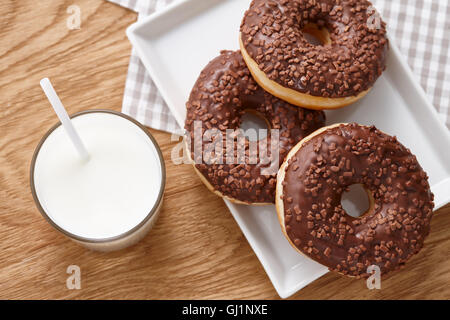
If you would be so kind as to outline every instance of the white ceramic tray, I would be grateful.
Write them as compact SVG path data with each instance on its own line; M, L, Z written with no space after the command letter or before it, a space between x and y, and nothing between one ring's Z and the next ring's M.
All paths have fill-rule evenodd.
M200 72L210 60L217 56L222 49L239 49L238 38L240 22L245 11L251 0L185 0L171 4L163 10L141 20L128 28L127 34L162 95L181 127L184 127L185 113L185 103L192 87ZM327 123L355 121L362 124L375 125L385 132L397 136L401 142L410 148L429 175L437 209L450 201L450 133L440 121L434 108L427 100L425 94L392 41L386 70L366 97L359 102L343 109L327 113ZM284 298L291 295L327 272L326 268L296 252L283 236L278 223L274 206L263 207L238 205L225 201L228 207L266 271L280 297Z

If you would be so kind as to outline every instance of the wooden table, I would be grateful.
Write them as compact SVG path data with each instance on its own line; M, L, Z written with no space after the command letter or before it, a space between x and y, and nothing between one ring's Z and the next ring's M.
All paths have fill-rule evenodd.
M208 191L189 165L174 165L169 158L174 145L169 134L152 130L163 151L167 167L167 185L162 214L154 229L142 242L126 250L109 254L92 252L70 241L54 230L40 215L33 202L29 187L29 166L33 151L40 138L57 120L39 86L39 79L49 77L70 113L88 109L101 108L120 110L131 47L125 35L125 28L136 20L136 14L120 7L102 0L52 1L4 1L0 5L0 162L0 298L53 298L160 299L223 298L278 299L277 294L258 260L222 200ZM409 299L450 298L450 265L448 258L450 250L450 205L437 212L432 221L432 231L423 250L409 262L404 270L382 281L382 290L367 290L364 281L353 280L331 273L324 276L294 295L292 299ZM67 290L66 285L66 268L73 264L81 267L82 290ZM72 3L81 7L81 30L69 30L65 24L69 14L65 11Z

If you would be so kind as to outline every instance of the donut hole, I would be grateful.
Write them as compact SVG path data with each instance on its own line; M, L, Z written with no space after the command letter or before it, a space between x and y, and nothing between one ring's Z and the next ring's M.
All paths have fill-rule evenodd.
M328 29L326 27L322 27L314 23L307 23L301 30L305 39L311 44L315 46L331 44L330 34Z
M250 141L258 141L266 138L270 129L270 126L266 118L260 113L256 111L246 109L248 110L244 110L244 113L241 119L240 129L244 131L244 136Z
M341 199L341 204L346 213L352 217L357 218L363 215L368 212L371 206L370 196L366 189L360 184L353 184L348 187L348 190L343 193Z

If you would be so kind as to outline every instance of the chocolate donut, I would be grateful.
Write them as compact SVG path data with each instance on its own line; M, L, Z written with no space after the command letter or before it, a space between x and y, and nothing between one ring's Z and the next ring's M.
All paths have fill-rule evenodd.
M283 231L292 246L302 253L333 270L346 275L359 277L368 275L367 266L377 265L383 274L401 267L410 257L421 249L425 238L429 233L433 207L433 195L430 190L427 175L420 166L415 156L395 138L388 135L373 127L354 124L337 124L319 129L296 145L288 154L278 173L276 200L277 213ZM368 193L371 204L367 212L356 218L347 214L341 204L341 195L352 184L361 184Z
M255 83L239 51L222 51L220 55L211 61L202 71L192 90L188 101L186 105L187 111L185 126L188 145L189 154L196 170L207 187L218 195L238 203L253 204L263 204L274 203L275 198L276 176L279 166L290 149L299 141L310 133L323 126L325 122L325 116L323 112L304 109L293 106L269 94ZM260 146L267 146L266 153L271 162L261 161L264 157L260 154L261 148L252 149L248 140L239 133L242 115L247 111L255 112L265 118L270 129L266 138L259 140ZM219 145L220 150L214 154L214 159L205 159L203 151L210 142L205 139L195 139L196 122L200 129L203 136L208 130L218 132L223 135L215 140ZM271 154L275 128L280 138L276 141L279 152ZM265 174L264 168L268 168L275 163L275 159L279 159L272 173ZM227 149L226 137L232 137L233 146Z
M388 46L385 24L368 0L253 0L241 23L240 43L242 54L254 78L265 90L278 97L295 105L315 109L332 109L342 107L358 100L366 94L385 68L385 63ZM310 42L310 33L322 40L318 45Z

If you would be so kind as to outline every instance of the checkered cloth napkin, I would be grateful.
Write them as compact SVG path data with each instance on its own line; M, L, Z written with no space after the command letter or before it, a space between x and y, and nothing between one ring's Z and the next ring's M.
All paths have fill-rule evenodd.
M450 4L449 0L371 0L387 24L389 32L402 53L406 58L416 77L426 92L429 99L437 110L442 121L450 128ZM132 116L145 125L157 129L169 132L179 132L179 127L133 48L131 55L124 95L122 111ZM150 14L175 0L108 0L133 10L139 13L139 18Z

